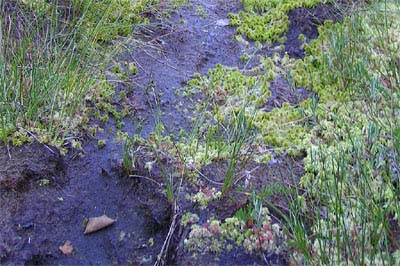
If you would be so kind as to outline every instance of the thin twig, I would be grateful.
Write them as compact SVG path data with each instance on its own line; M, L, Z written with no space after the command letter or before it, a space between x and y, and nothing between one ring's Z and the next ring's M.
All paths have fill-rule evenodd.
M267 263L265 264L269 266L270 264L267 259L264 253L263 256L264 262Z
M247 176L250 176L252 172L253 172L259 168L259 166L257 166L252 169L253 170L248 171L246 170L244 174L238 178L237 179L234 183L235 186L242 178L243 178Z
M9 144L7 144L7 150L10 161L12 159L11 156Z
M75 136L72 136L64 138L64 141L72 140L75 139L81 141L82 141L84 140L80 137Z
M41 143L37 137L32 133L29 131L25 129L26 132L38 142L46 147L51 153L56 154L48 145Z
M157 260L154 265L155 266L164 266L166 262L166 258L171 240L177 226L177 222L179 214L179 208L177 204L177 201L175 201L174 206L174 215L170 226L169 231L164 242L161 250L158 256Z
M223 183L215 181L214 181L210 179L202 173L195 167L193 167L196 172L202 177L207 180L207 181L216 185L221 185L219 186L223 185Z

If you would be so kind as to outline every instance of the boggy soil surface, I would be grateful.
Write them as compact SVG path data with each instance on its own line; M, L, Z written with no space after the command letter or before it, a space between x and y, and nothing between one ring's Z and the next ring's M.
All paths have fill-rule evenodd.
M115 128L110 122L98 138L109 140L103 149L98 149L96 139L88 139L83 142L84 156L78 156L76 151L71 150L67 156L61 156L55 148L36 143L25 145L21 147L0 146L0 265L154 265L168 232L172 216L172 210L160 188L149 180L132 178L120 171L119 162L122 157L122 144L113 141L114 135L109 133L107 127ZM124 131L133 134L138 123L136 118L140 117L143 125L142 136L147 136L153 129L155 119L154 106L154 97L149 97L149 88L158 95L164 124L173 132L190 128L190 121L177 106L179 101L189 102L175 93L196 71L204 74L218 63L229 66L247 67L239 61L244 48L233 39L236 29L227 25L227 13L241 11L241 1L211 1L191 1L191 7L185 7L172 14L171 18L159 21L141 35L143 43L134 42L119 57L124 60L136 62L139 71L131 80L129 98L138 107L132 116L125 119ZM219 255L209 254L194 259L184 251L182 243L187 232L178 228L174 235L168 255L167 265L269 265L287 265L286 256L269 256L268 261L237 250ZM285 51L295 58L304 55L297 37L301 32L310 39L317 37L317 25L327 18L333 19L330 6L322 5L314 9L297 9L288 14L292 22L288 35ZM295 172L298 178L302 174L301 158L278 158L267 165L249 166L259 178L254 186L263 186L275 182L286 182L283 177ZM269 111L285 102L295 103L300 99L308 96L308 92L300 88L293 93L284 79L280 77L271 84L272 97L266 101L265 111ZM112 226L89 235L83 235L85 218L104 215L117 220ZM202 220L213 214L223 218L233 214L243 203L212 203L206 213L199 213ZM58 248L69 239L74 247L73 254L65 257ZM224 165L212 165L203 171L217 177L219 171L224 171ZM206 16L200 16L197 11L200 5ZM126 90L126 86L119 85L117 91ZM162 180L161 176L154 175L154 180ZM183 208L194 209L189 203ZM281 176L282 180L268 178Z

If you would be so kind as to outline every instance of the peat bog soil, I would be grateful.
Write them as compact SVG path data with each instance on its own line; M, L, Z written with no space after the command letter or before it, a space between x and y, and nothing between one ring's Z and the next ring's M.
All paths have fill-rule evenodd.
M55 148L36 143L24 145L20 147L0 146L0 265L153 265L168 233L172 211L160 188L145 179L133 179L118 171L118 161L122 159L122 145L114 140L114 134L107 133L109 128L116 129L111 121L97 138L108 139L104 149L98 149L97 139L86 139L83 146L84 156L79 158L72 149L67 156L61 156ZM179 108L177 102L191 103L176 93L195 72L205 74L218 63L224 65L243 68L247 65L239 60L244 48L234 38L236 29L227 25L227 14L242 9L241 1L227 1L217 0L201 1L193 0L190 7L182 7L167 20L159 21L140 37L148 45L139 45L135 42L115 60L135 61L139 71L131 80L129 86L133 90L127 95L137 108L134 114L124 120L125 124L123 131L133 134L140 118L143 128L140 134L145 137L153 130L155 119L152 100L148 95L149 85L159 96L159 105L163 114L162 121L171 132L179 132L180 128L189 129L191 122ZM210 254L194 259L183 250L182 242L187 233L176 229L168 256L167 265L265 265L264 260L238 250L218 255ZM288 14L291 21L284 50L292 57L305 56L298 37L301 32L309 39L317 37L317 26L327 19L332 19L331 6L321 5L313 9L297 9ZM267 165L248 167L256 169L252 174L258 178L259 187L277 181L268 178L272 176L285 178L290 170L300 177L302 173L301 158L278 158ZM271 84L272 97L266 100L265 110L269 111L285 102L295 103L300 98L308 96L308 92L300 88L293 93L281 76ZM112 226L89 235L83 235L83 223L85 218L104 215L117 220ZM218 202L210 205L205 214L199 216L205 219L209 212L222 217L233 214L238 207ZM67 240L71 241L75 252L70 256L64 256L58 248ZM287 259L283 256L270 256L270 265L287 265ZM209 175L218 175L219 166L209 166ZM201 5L206 16L199 16L198 9ZM127 86L118 85L117 91L127 90ZM184 207L191 210L196 208L188 204ZM268 50L258 52L268 54ZM50 180L48 185L43 180Z

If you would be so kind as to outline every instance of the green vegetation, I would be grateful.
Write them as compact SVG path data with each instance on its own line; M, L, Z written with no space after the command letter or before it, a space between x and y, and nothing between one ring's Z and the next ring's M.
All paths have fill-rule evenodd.
M229 252L233 249L234 245L244 248L245 252L250 254L260 252L265 252L279 254L284 248L285 243L279 224L275 223L272 223L267 208L262 208L259 214L262 219L260 227L246 228L245 222L236 217L226 218L224 222L214 219L209 219L206 224L200 225L196 224L192 225L190 233L184 244L187 251L195 251L199 253L212 252L220 253L225 250Z
M301 213L293 211L294 215L291 224L303 224L299 232L294 233L294 242L296 246L308 247L302 250L303 260L308 263L322 262L326 264L375 265L395 265L399 263L399 257L398 244L394 239L392 223L398 223L400 205L398 180L399 176L399 154L396 145L398 138L395 133L399 127L399 65L395 62L398 58L400 43L396 37L400 24L400 10L397 2L378 2L364 10L353 10L342 24L326 24L320 31L320 38L310 43L306 49L309 55L299 63L293 73L298 86L306 86L319 96L315 119L316 124L312 130L312 142L304 160L306 173L301 180L301 185L307 190L295 204L306 204L293 207ZM310 217L311 232L306 232L304 217Z
M262 13L271 12L271 9L277 8L286 13L296 8L303 7L314 7L320 3L325 3L329 1L323 0L269 0L242 0L245 11L252 12Z
M286 246L285 238L279 224L272 222L268 208L263 207L261 202L254 193L251 196L251 203L244 209L239 209L234 217L226 218L223 222L213 218L201 225L197 224L199 219L197 215L189 213L185 214L181 221L183 226L192 225L189 237L184 241L185 248L189 251L194 251L199 253L212 252L220 253L225 250L229 252L235 247L243 247L246 253L252 254L253 253L265 252L278 254L285 250Z
M252 126L257 128L257 136L258 144L263 144L273 146L278 149L277 152L286 152L292 155L298 155L305 152L309 144L310 134L309 117L305 117L303 108L294 107L285 102L282 107L274 109L270 112L266 112L261 109L270 95L269 86L271 81L281 75L285 75L285 69L278 65L291 66L295 63L286 57L282 59L277 55L272 58L263 58L260 66L250 71L253 76L248 76L238 69L229 69L217 64L216 69L211 69L206 77L202 77L198 76L188 83L193 90L203 92L209 100L204 103L208 106L196 108L202 110L207 108L212 110L213 119L222 123L233 113L237 113L245 107L246 108L244 116L249 120L250 117ZM304 102L300 107L304 107L309 106L308 102Z
M400 207L399 190L399 110L399 67L398 58L400 46L398 40L400 13L398 2L376 2L360 9L349 10L344 22L337 25L327 21L320 29L320 37L304 47L308 55L302 60L293 60L289 58L276 56L272 58L261 59L262 64L249 72L218 66L203 77L198 76L188 83L190 87L207 95L206 106L197 110L210 110L207 114L212 117L211 121L223 122L234 112L239 113L242 107L246 107L246 119L258 131L255 144L273 146L275 152L282 152L291 155L305 154L304 163L306 173L301 179L301 190L290 189L286 194L290 201L288 214L281 213L289 246L294 252L292 258L295 264L318 265L398 265L400 256L395 232L398 221ZM296 87L306 87L315 95L296 106L286 103L268 113L260 109L268 93L268 81L283 75ZM189 250L204 252L204 247L209 251L220 251L221 236L212 232L216 228L224 228L225 223L211 219L206 225L192 225L192 232L186 244ZM246 9L250 12L265 12L264 17L272 16L281 2L265 7L258 1L253 5L248 1ZM269 42L282 33L272 34L269 29L259 28L259 32L269 37L246 35L251 39ZM243 16L256 16L249 13L230 16L232 24L242 25ZM230 172L225 179L225 183L231 184L232 176ZM225 158L228 162L237 157L230 153ZM257 159L257 149L251 149L253 159ZM258 24L256 20L247 22L253 26ZM246 211L242 210L239 216L246 216ZM293 7L281 7L286 12ZM271 30L282 30L277 27L273 26ZM308 6L317 2L307 2ZM223 185L224 190L231 186ZM267 21L277 21L273 18Z
M104 76L104 69L111 51L104 51L106 47L98 44L113 40L118 36L130 34L135 28L149 22L143 13L155 10L159 1L117 1L113 0L97 2L91 0L73 1L31 1L0 1L0 81L2 88L0 95L0 110L2 115L0 122L0 141L11 142L16 145L35 139L43 143L49 143L58 147L64 152L63 143L67 137L71 140L85 128L92 110L87 104L90 100L94 105L94 115L106 124L110 113L116 121L118 128L123 126L122 118L129 113L129 107L124 104L122 112L110 103L114 95L114 86L108 82ZM127 76L136 74L137 69L134 63L128 63L123 69Z
M242 0L245 11L242 11L237 14L230 14L229 18L231 26L236 26L238 34L245 35L248 39L263 42L275 42L279 41L284 42L283 34L288 30L290 23L287 13L295 8L304 7L314 7L320 3L328 2L329 1L313 0L262 0L260 1L256 0Z
M82 37L92 33L93 29L97 29L94 36L98 42L107 42L121 36L127 36L132 33L134 29L139 27L143 24L149 24L149 19L143 14L156 10L160 1L158 0L140 0L136 1L124 0L105 0L101 1L87 0L53 1L27 0L29 1L24 1L26 5L36 12L45 16L49 13L49 9L52 9L56 4L59 10L65 15L61 18L67 20L67 28L76 28L75 23L80 19L79 33Z
M0 140L5 142L12 140L15 145L27 141L29 137L36 135L40 142L52 142L56 144L76 129L81 124L87 120L83 111L84 98L94 83L90 63L93 56L90 46L94 40L94 35L87 35L87 39L79 48L74 45L84 16L76 21L71 31L64 28L60 22L58 13L54 5L47 11L50 16L38 16L27 22L28 17L33 15L35 11L24 6L17 5L11 6L0 0L2 11L0 25L0 83L2 87L0 94L0 110L1 114L0 129ZM5 15L8 10L11 14ZM84 14L88 11L83 9Z
M207 16L207 14L206 11L202 8L204 7L200 6L197 8L197 11L198 15L204 18L208 17Z
M98 147L99 149L103 149L104 148L106 144L106 140L98 140Z
M190 183L185 198L201 210L207 208L211 202L235 199L238 194L248 197L249 201L239 206L234 216L221 220L217 217L208 217L207 223L201 223L198 214L185 213L180 221L183 227L191 226L184 244L187 251L200 253L230 251L236 246L251 254L289 252L295 265L400 265L400 245L397 238L400 210L400 4L396 1L378 1L343 11L345 17L341 23L326 22L319 29L319 38L304 45L306 55L304 59L293 60L286 55L275 54L271 57L258 57L260 64L249 70L217 65L205 75L196 74L183 90L186 97L197 96L192 128L186 132L183 128L178 136L170 134L163 123L158 96L154 94L152 109L155 129L147 139L121 131L124 125L123 118L130 114L127 90L115 95L115 87L106 80L103 65L97 68L99 48L119 36L128 36L136 26L150 22L144 14L158 8L159 0L133 1L102 0L92 5L90 1L71 1L69 8L42 1L30 1L14 6L8 6L0 0L0 140L6 143L21 144L32 139L61 147L67 137L75 148L81 144L72 137L87 128L89 116L107 124L111 116L117 128L117 139L124 140L122 165L126 175L147 179L163 188L169 202L177 208L184 182ZM242 0L245 11L229 15L231 25L237 26L237 33L251 40L266 43L282 41L289 26L288 12L299 7L313 7L325 1L311 0ZM275 156L302 159L304 173L299 183L285 187L277 184L251 191L243 180L249 163L263 167ZM311 92L311 97L296 104L285 102L269 111L265 109L271 94L271 82L285 79L288 89L305 88ZM138 66L131 61L112 64L111 74L124 81L137 74ZM208 167L221 167L223 174L214 181L201 173ZM267 201L274 194L285 196L287 205L285 210ZM159 180L133 174L137 172L151 173L158 170ZM97 141L98 150L109 145L104 138ZM87 129L94 137L100 128L94 126ZM179 0L170 2L172 7L188 2ZM48 185L49 180L43 178L37 182L42 186ZM196 12L206 18L206 11L199 7ZM2 15L15 7L12 17ZM278 214L273 219L270 210Z

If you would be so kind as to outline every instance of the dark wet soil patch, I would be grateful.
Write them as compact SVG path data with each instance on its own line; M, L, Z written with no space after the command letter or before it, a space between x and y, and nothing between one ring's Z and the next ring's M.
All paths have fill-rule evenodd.
M62 157L56 148L43 145L38 143L19 146L12 146L0 145L0 188L5 189L14 189L19 191L28 189L28 186L38 184L32 184L36 181L49 182L60 184L63 180L65 166Z
M244 207L249 204L249 199L248 195L257 190L261 197L268 201L272 204L278 206L283 210L287 210L288 206L286 200L286 188L290 189L297 186L301 177L304 173L302 161L302 157L294 158L284 155L277 155L266 164L257 163L253 161L248 162L246 165L236 171L233 183L235 190L230 192L222 199L210 202L206 211L197 212L202 222L212 217L216 217L221 220L234 215L237 210ZM201 171L201 175L200 180L194 189L194 192L209 190L215 187L219 192L222 187L227 168L227 165L224 161L219 163L213 163L205 167ZM197 208L192 207L193 210Z
M149 29L145 37L141 36L143 41L131 43L130 51L122 55L123 59L135 62L138 67L137 75L132 81L133 92L129 97L139 105L146 107L137 112L137 117L144 118L143 133L151 132L157 115L161 115L164 125L170 130L175 133L182 129L189 129L191 125L190 110L184 111L192 105L186 98L177 95L178 90L197 72L204 74L218 63L229 66L241 66L240 57L243 48L233 38L235 29L222 22L226 21L228 13L237 11L241 6L240 1L191 1L191 7L182 9L177 13L172 14L171 18L162 21L162 28L157 24ZM198 7L202 7L205 15L201 17L196 11ZM127 127L128 132L133 130ZM123 86L119 90L125 90Z
M340 21L342 15L339 10L337 6L330 4L320 4L314 8L298 8L289 12L288 15L290 22L290 26L288 31L286 35L287 38L284 51L292 58L302 58L306 55L302 47L303 43L299 38L300 34L304 35L307 42L318 37L318 27L323 24L325 20L330 20L334 22Z
M273 110L275 108L281 108L283 103L289 103L294 106L298 105L300 103L308 98L311 94L311 92L303 88L291 88L289 83L287 79L280 75L276 79L271 82L270 87L271 95L266 101L262 109L268 112Z
M87 156L73 160L69 158L65 159L67 175L69 179L68 183L62 186L34 186L28 191L24 192L6 191L2 189L0 224L1 228L0 237L3 241L0 246L1 262L5 265L19 265L23 264L48 265L58 264L71 265L87 265L91 264L106 265L149 265L153 263L160 249L169 225L170 207L165 198L159 189L143 180L132 180L132 178L121 177L112 171L113 163L109 158L113 153L113 149L106 149L100 153L95 145L86 147ZM108 228L90 235L83 235L83 223L86 218L100 216L104 214L117 220L115 224ZM57 248L67 240L71 241L74 248L74 254L68 257L61 254Z
M186 256L181 260L170 265L177 265L175 266L182 265L195 266L197 265L202 266L211 265L209 266L232 265L236 266L243 265L266 265L266 263L263 259L256 256L250 256L239 250L234 249L230 252L224 252L218 256L203 255L191 256ZM274 258L269 260L269 265L277 266L278 265L286 265L278 258Z

